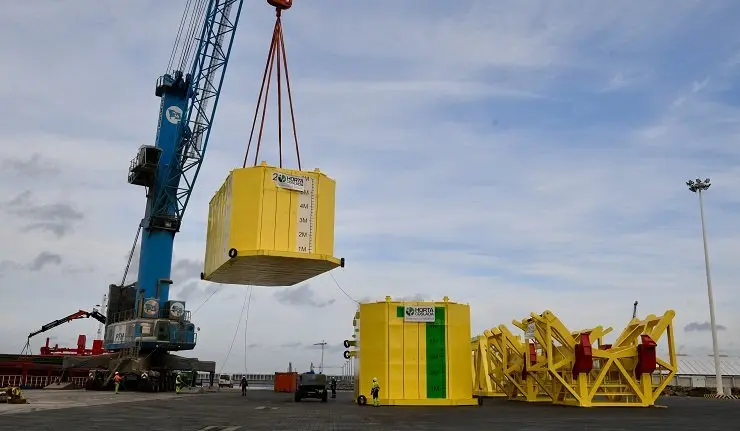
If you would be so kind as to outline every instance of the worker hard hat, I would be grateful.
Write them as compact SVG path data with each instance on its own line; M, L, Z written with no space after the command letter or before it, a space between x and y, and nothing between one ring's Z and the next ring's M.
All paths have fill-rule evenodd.
M374 377L373 380L373 382L377 382L377 377Z
M115 373L115 375L118 375L119 374L117 370Z

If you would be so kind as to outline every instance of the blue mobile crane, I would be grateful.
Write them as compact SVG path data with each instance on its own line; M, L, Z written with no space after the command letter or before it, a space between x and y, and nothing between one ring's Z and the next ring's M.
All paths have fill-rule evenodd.
M128 183L146 188L146 211L137 231L122 283L109 286L104 345L106 349L117 353L101 359L95 364L99 373L106 374L105 383L110 381L115 371L125 375L127 379L138 380L138 387L157 391L172 389L174 370L215 372L215 364L171 355L167 352L195 349L197 338L196 329L183 302L169 300L174 238L178 232L206 151L242 7L243 0L188 0L165 74L156 81L155 95L161 99L155 145L142 145L128 168ZM138 276L136 283L124 285L138 240L140 244ZM64 367L75 367L75 359L71 358Z

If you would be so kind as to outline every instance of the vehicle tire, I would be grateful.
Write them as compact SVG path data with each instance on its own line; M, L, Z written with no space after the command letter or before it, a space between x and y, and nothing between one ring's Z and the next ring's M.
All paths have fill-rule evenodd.
M231 258L233 258L237 257L238 253L238 251L234 248L230 248L228 252L228 256Z
M348 340L344 340L343 344L345 348L350 348L350 341Z
M346 359L350 359L351 355L349 351L344 351L343 356Z
M300 393L296 392L294 396L294 402L300 402L301 400L301 398Z
M367 403L367 398L363 395L359 395L357 401L358 405L363 406L365 406Z
M325 389L322 393L321 400L323 402L327 402L328 400L328 393Z
M483 397L477 397L477 402L479 406L482 406L483 404Z

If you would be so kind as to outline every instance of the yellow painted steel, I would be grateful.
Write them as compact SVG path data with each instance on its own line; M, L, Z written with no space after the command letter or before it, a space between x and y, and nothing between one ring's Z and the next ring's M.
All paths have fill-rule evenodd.
M613 344L604 344L603 339L612 329L599 326L587 330L571 331L549 310L512 323L526 334L524 338L514 335L503 325L485 332L483 336L476 338L478 351L486 349L489 354L488 371L477 361L473 371L476 381L484 383L477 386L480 395L486 396L486 390L495 395L500 389L500 372L507 380L502 389L510 400L547 401L558 404L586 407L611 406L626 406L643 407L654 406L656 401L677 371L677 366L673 328L674 310L668 310L661 316L649 315L644 319L632 319ZM576 370L578 343L582 341L591 348L590 359L585 361L586 370ZM649 363L651 346L655 351L655 371L639 372L638 364L641 359ZM667 346L665 358L658 353L657 345Z
M205 261L203 279L219 283L266 286L289 286L306 280L340 266L342 261L334 257L335 181L318 170L311 172L277 168L263 162L260 166L234 169L210 202Z
M505 397L506 376L503 373L503 365L502 358L498 353L498 349L494 349L492 345L495 341L491 339L491 333L487 329L483 336L474 337L471 342L472 357L473 387L473 394L478 397Z
M393 301L389 296L385 301L360 304L353 321L354 329L353 339L345 341L345 346L351 349L345 352L345 358L353 358L355 373L355 402L373 402L370 393L373 378L377 378L380 386L379 402L384 405L476 405L477 401L472 394L472 376L470 372L470 311L468 305L451 302L446 296L441 302ZM435 307L435 322L411 322L404 312L407 307Z
M553 356L555 363L563 365L563 369L568 368L563 361L562 347L558 344L549 357L547 349L542 346L548 345L536 333L534 338L526 338L526 332L530 321L526 319L521 322L513 321L514 326L525 332L525 337L514 336L503 324L499 327L509 351L507 367L504 371L511 386L508 395L510 399L531 402L554 402L556 395L555 388L558 382L550 371L548 358ZM572 332L568 335L574 340L582 333L590 333L594 341L600 341L605 334L609 333L612 329L599 326L592 329ZM569 364L572 371L572 359ZM548 311L542 314L547 315Z

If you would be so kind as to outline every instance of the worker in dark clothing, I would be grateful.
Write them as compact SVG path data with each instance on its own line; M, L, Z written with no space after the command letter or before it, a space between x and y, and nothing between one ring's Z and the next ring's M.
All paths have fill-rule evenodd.
M336 394L337 382L335 377L332 377L330 383L330 388L332 393L331 397L334 398L336 398Z
M246 376L243 376L240 383L242 394L242 396L246 396L247 389L248 383Z

